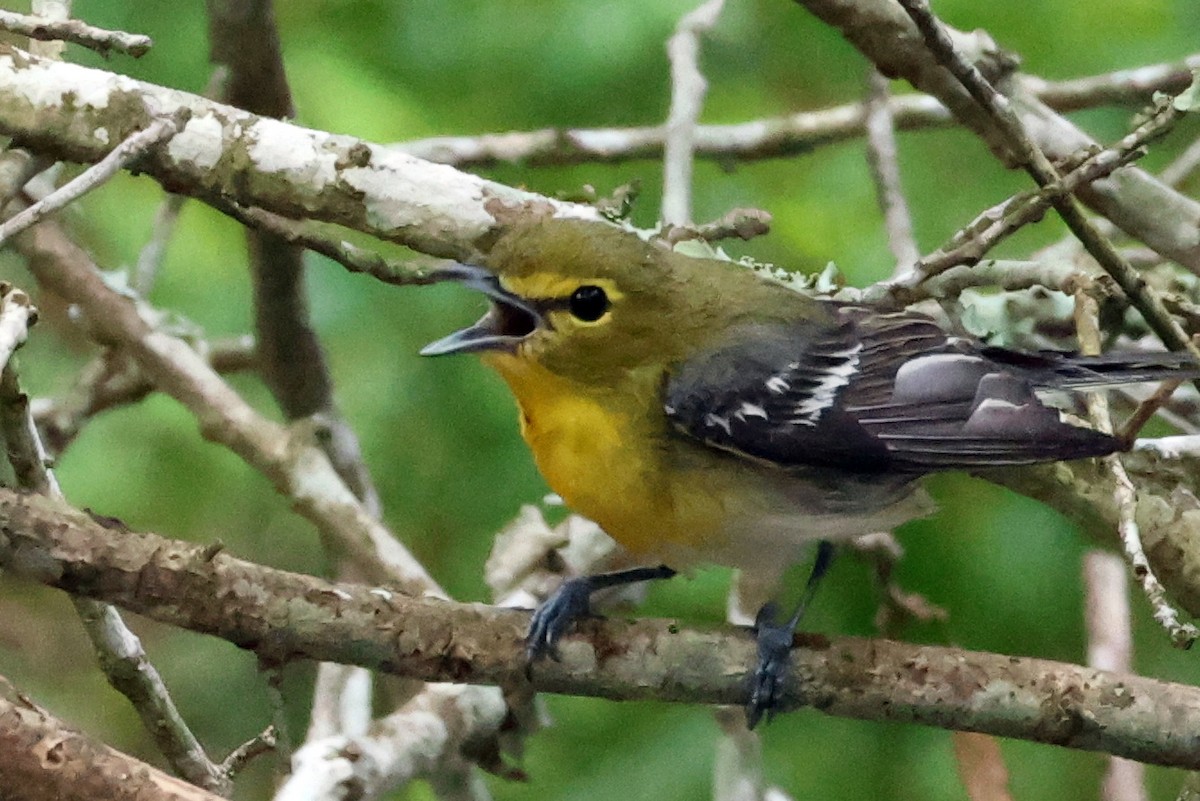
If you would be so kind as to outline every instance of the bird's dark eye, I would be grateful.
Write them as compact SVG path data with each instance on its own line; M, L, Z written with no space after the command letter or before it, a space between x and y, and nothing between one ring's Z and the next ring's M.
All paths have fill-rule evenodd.
M601 318L610 307L610 301L605 291L601 287L593 285L584 285L576 289L571 295L568 302L568 308L572 315L585 322L592 322Z

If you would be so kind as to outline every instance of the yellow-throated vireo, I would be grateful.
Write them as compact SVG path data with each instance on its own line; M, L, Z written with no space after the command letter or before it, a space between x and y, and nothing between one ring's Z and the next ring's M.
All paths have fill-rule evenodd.
M1152 352L1086 357L1063 353L1018 353L947 335L929 317L909 311L890 312L811 298L734 263L691 258L605 223L543 219L513 225L488 252L486 267L454 265L435 276L480 290L492 307L477 323L424 348L427 355L475 351L504 378L518 402L521 432L548 484L572 509L592 519L648 567L569 580L534 614L526 648L531 660L550 653L573 619L587 612L590 593L607 586L673 575L676 569L704 563L727 565L761 576L777 576L813 542L821 543L805 595L795 615L780 625L769 606L758 618L759 657L746 708L752 725L778 700L795 627L838 542L896 526L932 510L916 480L934 471L989 468L1098 456L1122 449L1118 438L1066 421L1039 393L1197 375L1197 364L1186 355Z

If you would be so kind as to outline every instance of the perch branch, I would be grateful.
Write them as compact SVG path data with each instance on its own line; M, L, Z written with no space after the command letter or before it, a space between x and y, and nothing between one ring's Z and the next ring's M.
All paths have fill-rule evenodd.
M47 584L114 603L166 623L218 636L256 653L265 665L300 659L339 661L430 681L515 684L523 677L522 640L529 615L520 611L409 596L383 588L341 584L246 563L230 556L148 534L108 528L52 499L0 490L0 566ZM784 710L809 705L828 714L865 719L915 722L1110 753L1150 763L1200 768L1200 689L1044 660L876 640L803 636L793 656L796 679L781 702ZM611 698L718 704L741 703L755 654L753 635L745 630L700 631L662 620L591 620L563 642L562 661L539 663L531 675L536 690Z

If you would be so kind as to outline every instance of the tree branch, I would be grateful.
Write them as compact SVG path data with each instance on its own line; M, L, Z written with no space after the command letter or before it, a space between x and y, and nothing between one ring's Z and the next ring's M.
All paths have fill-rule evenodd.
M591 129L546 129L466 136L444 136L391 144L393 148L427 160L468 169L491 167L501 163L518 163L531 167L620 162L662 158L666 135L665 126ZM697 158L748 161L795 156L865 135L864 105L851 103L821 109L724 125L696 125L693 150ZM1048 81L1034 76L1015 76L1026 90L1056 111L1065 112L1109 104L1143 104L1157 91L1176 93L1189 84L1192 69L1200 66L1200 55L1178 63L1158 64L1059 82ZM955 119L937 99L923 93L890 97L887 105L898 130L917 130L952 125Z
M229 448L270 480L320 532L357 563L365 576L394 581L415 591L443 593L426 571L380 522L367 512L332 468L323 452L313 444L315 431L304 425L285 427L258 414L220 378L207 361L182 340L152 327L142 316L135 301L108 286L89 257L54 226L44 223L17 236L16 241L38 283L79 306L95 339L103 344L120 346L136 361L144 376L185 406L195 417L204 436Z
M150 663L140 642L111 605L81 597L71 597L85 632L93 644L100 667L111 686L127 698L143 721L150 736L171 765L189 781L217 793L232 790L231 778L208 758L203 748L182 717L157 669ZM30 413L28 397L21 389L13 364L9 363L0 370L0 441L4 442L19 487L61 500L62 495ZM0 326L13 310L25 316L27 325L36 319L36 312L28 302L9 304L10 297L23 296L17 289L0 297Z
M139 402L155 390L155 385L135 363L117 349L108 349L83 368L73 387L60 398L35 398L30 405L34 418L50 453L57 456L63 452L92 418L108 410ZM194 349L213 371L222 375L250 370L256 365L254 338L247 336L224 340L193 342Z
M4 678L0 676L0 762L4 767L0 774L0 788L6 801L92 801L103 798L113 801L223 801L223 797L204 790L91 739L35 704Z
M61 209L111 179L115 174L146 154L148 150L175 133L179 128L180 120L168 117L159 117L149 121L146 127L131 134L94 165L43 199L14 215L0 224L0 245L16 233L33 225L49 215Z
M903 77L915 87L940 99L960 122L978 134L994 151L1012 156L993 119L933 57L915 25L895 0L796 0L814 14L837 29L888 77ZM1129 234L1165 256L1195 270L1200 270L1200 203L1182 195L1140 169L1126 169L1080 188L1077 194L1082 201ZM1075 126L1022 89L1020 81L1010 81L1012 107L1032 142L1051 160L1064 160L1095 143ZM985 44L983 61L995 61ZM964 35L953 31L951 35L961 42Z
M1061 176L1046 154L1029 136L1022 122L1009 103L955 45L948 30L930 11L927 0L900 0L901 4L916 24L936 60L952 72L994 123L994 134L1014 154L1023 168L1043 189L1061 183ZM1200 353L1132 266L1086 216L1075 198L1069 195L1051 195L1050 203L1091 256L1114 278L1154 332L1172 350L1190 349L1200 359ZM1180 113L1171 104L1167 109L1173 117Z
M376 587L342 584L259 566L185 543L102 525L52 499L0 490L0 566L46 584L117 604L164 622L221 637L255 653L266 665L306 658L344 662L430 681L515 684L523 677L522 636L529 617L523 612L409 596ZM796 679L781 702L784 711L808 705L833 715L873 720L907 721L1105 752L1156 764L1200 768L1200 689L1128 675L1113 674L1050 661L878 640L805 636L793 656ZM700 631L662 620L588 621L562 645L563 661L538 663L531 675L536 690L612 698L719 704L741 703L756 650L752 635L746 630Z
M114 49L137 58L147 53L153 44L151 38L144 35L101 29L73 19L55 20L0 10L0 29L42 41L62 40L92 49L106 56Z
M666 45L671 67L671 104L666 125L663 161L663 180L662 221L667 225L684 226L692 224L692 184L695 131L709 85L699 69L700 37L714 26L724 5L724 0L707 0L681 18L674 33Z
M890 109L890 89L888 80L874 68L868 74L868 88L865 106L865 120L867 140L867 158L882 213L889 246L895 261L892 272L893 276L898 276L915 267L920 255L914 236L911 216L902 187L895 133L895 122Z
M333 135L262 117L197 96L97 70L40 59L9 46L0 50L0 132L14 137L37 152L73 161L96 162L109 153L113 141L122 140L159 117L169 117L186 108L191 116L181 132L138 164L140 169L172 191L201 198L220 198L282 214L336 223L437 256L467 260L477 254L476 239L491 231L503 209L532 206L564 216L601 219L592 207L557 201L482 179L348 136Z

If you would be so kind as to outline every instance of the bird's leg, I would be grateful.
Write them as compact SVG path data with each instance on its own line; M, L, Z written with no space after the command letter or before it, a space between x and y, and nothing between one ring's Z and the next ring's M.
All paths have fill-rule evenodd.
M649 580L670 578L676 574L675 570L665 565L654 567L643 567L567 579L533 613L525 642L527 661L531 663L545 656L558 660L557 642L575 620L591 615L590 598L593 593L603 589Z
M790 664L790 655L794 634L823 577L831 564L835 552L832 543L822 540L818 545L815 559L800 602L791 618L782 624L776 622L778 607L773 603L766 603L757 615L754 628L757 636L758 659L746 708L748 727L753 728L765 714L769 717L780 699Z

